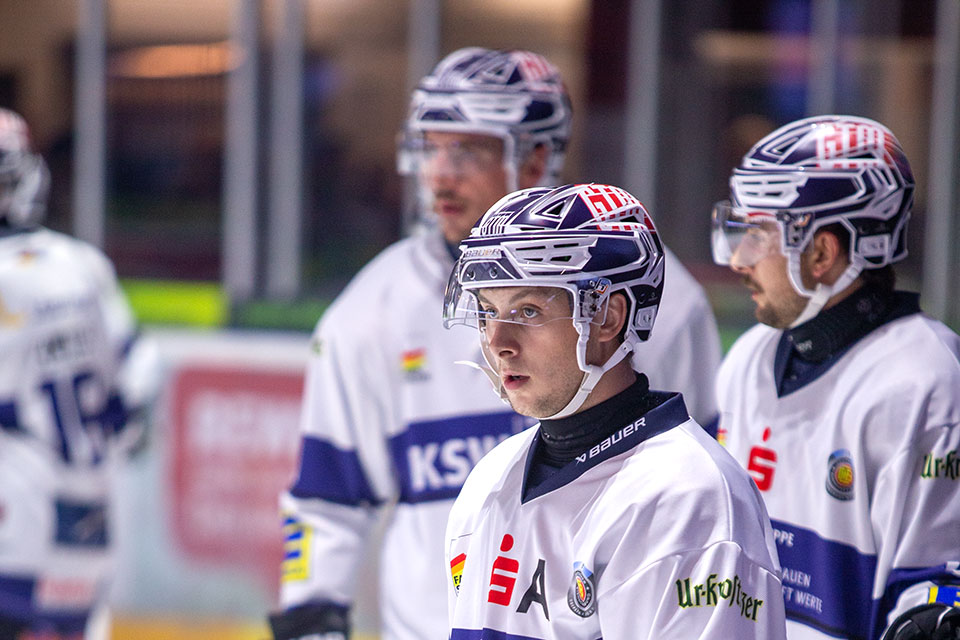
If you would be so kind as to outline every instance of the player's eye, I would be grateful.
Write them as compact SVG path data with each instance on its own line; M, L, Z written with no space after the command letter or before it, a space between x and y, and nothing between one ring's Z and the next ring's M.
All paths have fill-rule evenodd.
M519 309L519 314L522 319L527 321L532 320L540 316L539 310L533 307L525 306Z

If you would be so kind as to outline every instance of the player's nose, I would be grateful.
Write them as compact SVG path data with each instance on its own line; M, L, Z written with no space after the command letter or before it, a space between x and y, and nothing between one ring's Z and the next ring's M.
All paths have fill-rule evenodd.
M745 275L749 273L753 270L753 265L743 259L738 248L738 250L731 257L729 263L729 268L739 275Z
M485 333L487 342L492 353L500 357L508 357L516 354L519 350L519 345L516 334L520 327L514 323L510 322L504 322L492 321L487 323Z

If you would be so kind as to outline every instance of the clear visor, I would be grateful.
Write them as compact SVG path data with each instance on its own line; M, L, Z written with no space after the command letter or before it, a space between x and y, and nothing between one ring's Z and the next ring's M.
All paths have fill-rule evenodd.
M502 165L504 154L504 142L499 138L483 135L472 135L466 140L433 140L428 132L406 138L400 165L401 172L427 179L442 177L458 177L484 172Z
M541 327L556 321L601 323L605 320L609 282L603 279L592 281L585 287L578 287L576 292L556 286L525 286L522 282L516 282L465 288L460 284L456 268L449 282L445 297L443 318L446 329L458 325L466 325L483 332L494 323L503 323L534 328Z
M712 256L717 265L749 267L753 266L763 259L780 251L781 228L775 215L769 212L744 209L732 206L731 202L726 200L714 204L712 216Z

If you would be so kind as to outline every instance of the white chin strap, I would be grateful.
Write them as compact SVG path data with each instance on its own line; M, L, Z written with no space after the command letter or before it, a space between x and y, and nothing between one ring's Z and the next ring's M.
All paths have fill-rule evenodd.
M577 355L578 365L584 373L579 388L564 407L553 415L540 417L538 419L557 419L566 417L577 412L604 374L630 355L636 346L634 340L628 337L607 360L603 365L590 365L585 363L586 345L589 338L589 323L579 323L575 324L579 336L577 346ZM509 405L509 399L502 383L502 379L491 364L485 348L481 348L482 353L486 366L470 361L456 361L455 364L462 364L481 371L488 377L495 391L503 402Z
M809 298L806 306L800 314L787 328L791 329L806 322L819 314L830 298L836 293L844 290L858 277L862 270L862 266L853 261L832 285L820 283L812 291L804 286L800 275L800 258L799 253L792 253L789 258L789 274L791 283L796 291L801 295Z
M578 390L564 407L553 415L543 417L540 419L560 419L576 413L605 373L627 357L634 349L633 339L625 339L602 366L586 364L586 347L590 331L590 324L586 322L576 322L575 326L579 335L577 346L577 355L578 365L584 374Z

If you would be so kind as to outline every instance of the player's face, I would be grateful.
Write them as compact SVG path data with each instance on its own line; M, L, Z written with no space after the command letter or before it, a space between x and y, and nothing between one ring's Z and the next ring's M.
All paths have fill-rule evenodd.
M736 261L736 255L731 261L731 268L740 275L744 284L752 293L751 297L756 305L755 314L758 321L769 326L780 329L788 327L800 314L806 306L808 300L797 292L791 283L788 274L787 257L777 250L769 252L751 265Z
M429 131L424 134L424 159L421 171L421 178L432 193L434 211L438 217L441 230L447 242L455 246L468 236L472 227L485 211L507 193L507 176L503 164L503 142L499 138L475 134Z
M553 415L566 406L578 389L584 374L578 367L576 356L577 333L571 319L571 304L569 295L564 289L539 287L485 288L478 293L480 307L486 317L481 324L483 343L489 361L499 376L501 385L513 409L523 415L540 418Z

